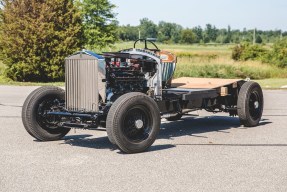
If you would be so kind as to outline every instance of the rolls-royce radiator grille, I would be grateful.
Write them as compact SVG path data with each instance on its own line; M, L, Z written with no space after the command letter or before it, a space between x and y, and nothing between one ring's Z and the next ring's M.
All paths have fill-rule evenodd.
M98 61L93 59L66 59L65 67L66 89L66 108L70 111L95 112L98 112L99 95L98 86Z

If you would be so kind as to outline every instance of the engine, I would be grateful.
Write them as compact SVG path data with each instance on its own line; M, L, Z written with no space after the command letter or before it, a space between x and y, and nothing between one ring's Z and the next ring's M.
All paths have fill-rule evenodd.
M150 78L153 77L156 72L156 61L153 60L147 57L141 56L140 55L131 57L124 54L118 55L111 55L109 58L106 54L106 78L108 98L112 96L112 97L116 98L119 96L129 92L138 92L147 93L149 89L147 83Z

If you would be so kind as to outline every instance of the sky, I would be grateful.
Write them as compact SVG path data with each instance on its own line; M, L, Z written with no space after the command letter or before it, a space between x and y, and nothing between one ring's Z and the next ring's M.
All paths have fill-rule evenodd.
M139 0L109 0L118 7L113 11L118 14L117 18L121 25L138 25L140 19L145 17L157 23L160 21L173 22L189 28L199 25L203 27L208 23L214 25L218 28L226 28L229 24L232 29L241 29L245 28L250 29L273 30L277 29L287 31L287 0Z

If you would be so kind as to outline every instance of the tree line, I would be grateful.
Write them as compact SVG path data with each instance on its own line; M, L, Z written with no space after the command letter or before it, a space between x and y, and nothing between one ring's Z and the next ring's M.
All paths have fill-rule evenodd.
M220 29L215 26L207 23L205 27L198 26L191 28L185 28L178 24L169 22L161 21L157 24L147 18L142 18L138 26L134 26L128 25L118 26L118 35L120 40L125 41L133 41L139 38L152 38L157 39L158 42L167 43L182 43L186 44L201 43L216 43L225 44L230 43L253 42L261 44L262 43L273 43L282 38L287 36L287 32L283 32L282 30L263 30L249 29L244 28L243 30L233 29L229 26L225 28Z
M198 43L238 43L244 41L253 42L253 30L233 30L229 25L227 29L218 29L214 25L208 24L204 27L185 28L178 24L162 21L157 24L146 18L140 19L140 26L132 26L128 25L124 26L119 25L114 11L115 5L108 0L4 0L0 0L0 59L7 67L5 74L8 78L17 81L38 81L42 82L53 81L64 81L64 59L75 52L84 49L101 49L111 45L119 40L126 41L133 41L139 38L156 38L158 42L169 43L183 43L187 44ZM256 43L271 43L287 35L287 33L279 30L271 31L266 31L256 30Z

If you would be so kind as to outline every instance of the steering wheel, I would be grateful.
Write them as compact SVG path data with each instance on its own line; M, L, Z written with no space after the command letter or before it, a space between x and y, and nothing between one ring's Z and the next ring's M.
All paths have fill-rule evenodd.
M155 52L160 52L161 50L155 45L156 44L152 42L152 41L144 39L137 39L139 40L135 41L134 46L135 49L137 44L137 43L141 41L144 41L145 45L144 49L149 50ZM155 48L156 49L152 49L148 48L147 44L148 42L152 44Z

